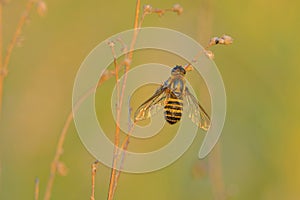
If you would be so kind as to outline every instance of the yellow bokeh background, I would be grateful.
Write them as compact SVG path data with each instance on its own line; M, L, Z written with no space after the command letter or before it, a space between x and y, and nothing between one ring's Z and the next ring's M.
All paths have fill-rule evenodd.
M299 83L300 71L299 52L300 36L298 2L252 0L248 1L227 0L169 1L142 1L142 5L149 4L156 8L169 8L177 2L184 8L183 14L178 16L174 13L166 13L162 18L154 14L146 17L143 26L153 26L169 28L182 32L204 45L208 42L209 38L227 33L235 39L231 46L216 46L211 49L215 55L215 61L223 78L227 94L227 118L220 141L220 161L216 163L222 171L222 180L226 193L227 199L241 200L293 200L300 199L300 161L299 148L300 134L299 121L300 105ZM48 12L43 18L33 11L22 32L23 41L20 47L15 48L8 67L9 73L4 83L3 107L0 124L0 200L34 199L34 179L39 176L41 200L44 193L60 132L71 109L72 90L75 77L82 61L95 46L112 35L133 28L135 1L103 1L53 0L46 1ZM161 199L183 200L214 199L216 183L211 179L208 157L200 162L197 157L199 147L203 139L203 133L199 130L199 134L191 147L180 159L167 168L147 174L121 174L114 199ZM68 168L67 176L56 176L51 199L89 199L91 188L91 173L90 166L95 161L82 144L72 123L67 135L61 160ZM27 1L23 0L11 0L3 8L3 41L5 50L10 41ZM96 199L106 199L107 195L110 171L107 167L99 165L96 183ZM132 65L147 62L160 62L171 66L180 63L170 55L152 57L137 51ZM154 148L161 146L171 138L174 128L160 133L168 135L153 143ZM96 98L102 98L101 91L107 91L115 85L112 79L103 84L103 88L99 89ZM97 106L99 118L112 115L109 111L102 112L101 105ZM114 122L107 120L107 130L114 133ZM209 102L204 94L203 102L208 106ZM205 90L205 86L201 85L199 91ZM197 84L196 78L190 77Z

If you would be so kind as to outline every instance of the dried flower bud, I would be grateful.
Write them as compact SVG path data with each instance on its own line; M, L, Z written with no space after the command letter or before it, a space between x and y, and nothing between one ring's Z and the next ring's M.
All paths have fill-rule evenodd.
M177 13L179 15L183 13L183 9L181 5L179 4L175 4L174 6L173 4L172 11Z
M47 11L47 7L46 3L42 0L38 0L40 1L37 1L37 11L40 16L45 16L45 15Z
M233 43L233 38L227 35L222 35L220 39L221 41L222 39L222 44L220 41L220 44L228 45Z
M111 48L115 46L115 43L112 41L108 41L108 43L107 43L110 48L111 46Z
M209 45L209 47L214 45L219 44L227 45L232 44L233 40L232 37L225 35L224 35L220 37L213 37L210 41L208 47Z
M144 5L143 12L146 14L148 14L152 12L152 6L150 5Z
M58 174L62 176L66 176L68 173L68 169L64 163L63 162L59 162L57 165L57 170Z
M204 52L207 57L212 60L214 59L214 55L212 51L207 50Z
M219 43L219 38L218 37L214 37L210 39L209 46L211 46L215 45Z

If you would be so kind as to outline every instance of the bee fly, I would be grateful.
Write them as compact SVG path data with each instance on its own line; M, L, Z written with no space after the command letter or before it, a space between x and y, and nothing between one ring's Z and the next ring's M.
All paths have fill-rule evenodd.
M187 109L189 117L197 126L204 130L208 130L210 123L210 117L194 96L190 92L186 86L184 77L187 71L181 66L175 66L171 71L171 76L157 89L155 93L138 108L134 115L135 121L143 120L148 118L158 110L158 108L163 106L164 110L164 115L165 119L169 124L173 124L177 123L181 119L183 111L183 104L185 109Z

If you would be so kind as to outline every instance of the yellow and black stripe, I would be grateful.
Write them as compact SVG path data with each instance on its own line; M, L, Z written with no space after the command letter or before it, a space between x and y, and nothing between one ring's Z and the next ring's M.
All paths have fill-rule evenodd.
M174 124L180 120L182 115L183 107L183 103L182 99L174 98L170 98L166 100L166 103L164 107L164 113L165 119L168 123L173 124Z

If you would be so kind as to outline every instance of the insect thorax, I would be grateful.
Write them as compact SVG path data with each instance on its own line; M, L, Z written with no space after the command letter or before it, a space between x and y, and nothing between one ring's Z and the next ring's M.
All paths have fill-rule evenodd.
M172 77L171 76L172 80L170 83L169 88L170 90L177 98L182 99L185 89L185 81L183 77L181 76L175 76L177 77Z

